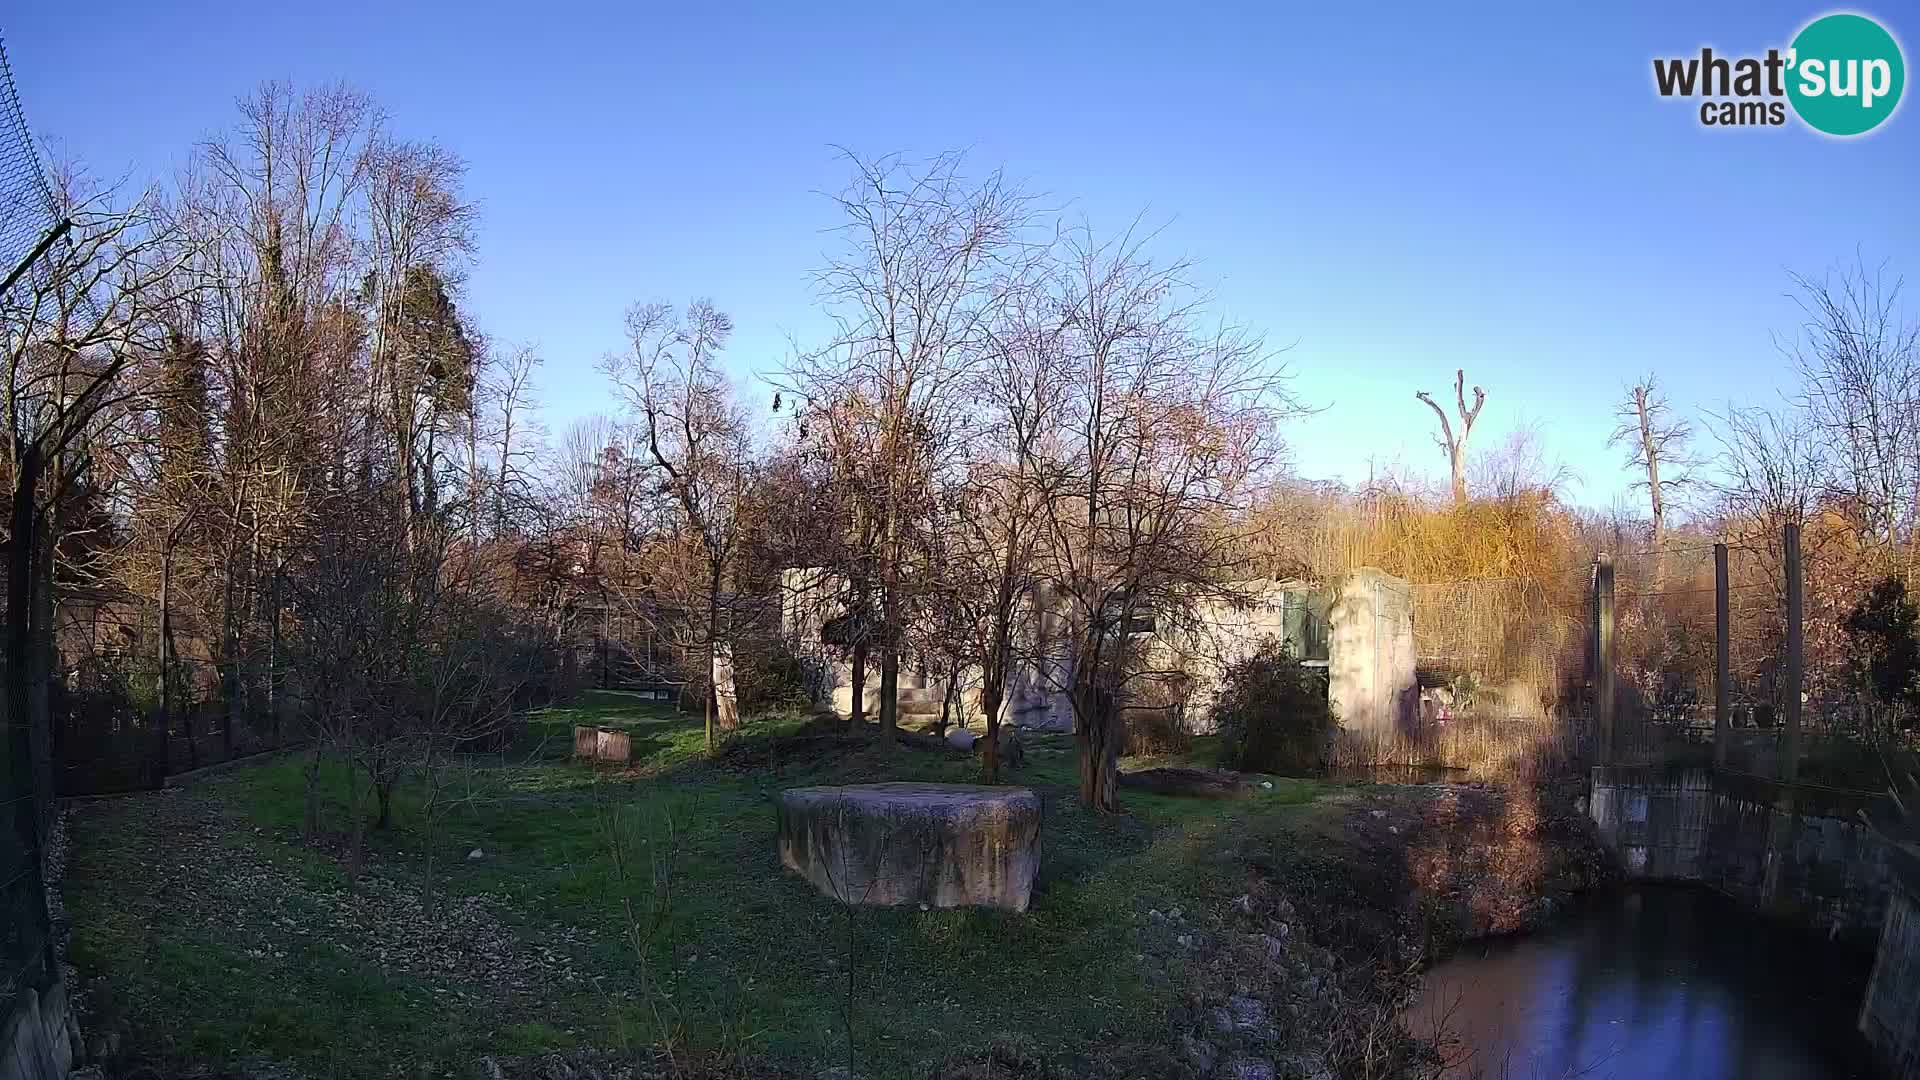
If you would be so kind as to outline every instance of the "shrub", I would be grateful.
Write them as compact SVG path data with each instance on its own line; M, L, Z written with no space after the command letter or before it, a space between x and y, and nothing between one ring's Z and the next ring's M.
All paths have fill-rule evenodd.
M1283 643L1267 637L1253 654L1227 667L1220 695L1213 706L1213 717L1223 740L1227 764L1240 770L1289 774L1311 774L1324 771L1334 730L1334 717L1327 698L1325 673L1304 666Z
M775 639L760 647L736 651L735 676L739 707L743 716L782 711L806 711L813 703L813 685L816 679L805 660L796 654L785 641Z
M1890 576L1874 585L1847 617L1845 625L1853 658L1857 684L1883 707L1904 718L1909 725L1913 714L1920 709L1920 612L1908 596L1904 580Z

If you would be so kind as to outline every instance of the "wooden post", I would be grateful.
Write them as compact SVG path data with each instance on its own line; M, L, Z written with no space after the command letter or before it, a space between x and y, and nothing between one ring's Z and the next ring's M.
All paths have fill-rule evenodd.
M1783 531L1783 546L1786 595L1786 684L1784 692L1786 714L1779 770L1781 780L1792 784L1797 778L1802 738L1801 728L1804 673L1803 577L1801 554L1801 529L1798 523L1787 523Z
M1714 546L1715 569L1716 635L1715 660L1715 719L1713 761L1715 768L1725 768L1730 737L1729 660L1730 617L1729 612L1729 553L1726 543L1719 543Z
M1610 554L1601 553L1596 557L1594 581L1596 692L1597 760L1602 765L1611 764L1614 752L1616 695L1615 690L1614 641L1614 567Z

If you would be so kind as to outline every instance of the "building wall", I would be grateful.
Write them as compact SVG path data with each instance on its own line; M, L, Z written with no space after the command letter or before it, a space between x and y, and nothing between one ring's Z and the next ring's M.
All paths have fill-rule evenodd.
M1247 604L1212 599L1198 603L1186 617L1157 623L1151 647L1159 664L1187 671L1194 679L1184 712L1189 727L1202 734L1210 729L1210 711L1226 667L1250 654L1266 636L1281 639L1311 663L1343 664L1348 670L1367 673L1368 685L1390 686L1390 701L1412 700L1413 654L1410 613L1404 582L1377 571L1365 571L1357 588L1375 588L1386 597L1379 612L1367 607L1365 631L1342 635L1326 628L1335 604L1333 592L1301 581L1261 581L1240 583ZM845 591L844 581L826 571L808 568L783 571L783 629L792 644L822 678L822 702L844 715L851 712L851 668L838 651L821 644L821 631ZM1009 676L1004 718L1020 726L1064 732L1075 729L1071 705L1062 687L1071 683L1071 670L1021 669ZM1063 604L1053 603L1042 589L1027 601L1037 609L1038 654L1063 657L1069 650L1059 647L1073 630ZM905 667L901 672L902 706L936 713L946 683ZM978 670L961 673L960 715L970 724L979 720ZM878 663L869 670L865 694L868 716L878 707ZM1370 671L1383 657L1393 671L1377 678ZM1345 656L1333 657L1334 649L1346 649ZM1383 608L1397 597L1398 608ZM1387 628L1377 633L1376 620Z

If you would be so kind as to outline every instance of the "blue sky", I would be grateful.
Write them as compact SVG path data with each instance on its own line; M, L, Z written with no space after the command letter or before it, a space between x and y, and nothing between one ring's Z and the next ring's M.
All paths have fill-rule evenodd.
M1299 392L1325 409L1289 432L1305 475L1363 480L1372 459L1440 469L1416 389L1444 390L1457 366L1489 391L1479 446L1530 420L1585 478L1575 497L1604 505L1626 486L1618 455L1604 448L1612 401L1632 374L1656 370L1684 410L1770 398L1787 380L1770 338L1796 324L1786 276L1864 257L1920 278L1920 116L1911 102L1872 136L1840 143L1802 128L1705 130L1691 105L1654 95L1652 57L1765 52L1828 7L1794 3L1515 5L1443 13L1438 5L1112 5L1096 16L1053 5L697 6L448 3L96 3L35 4L0 21L30 123L100 174L168 177L194 140L232 123L234 100L263 80L348 81L375 94L405 136L436 139L465 156L484 221L467 304L488 333L543 348L551 425L609 406L594 360L619 345L621 312L633 300L711 297L737 320L732 362L743 374L778 368L792 338L819 334L809 280L836 220L824 196L848 175L832 147L925 154L965 146L980 169L999 166L1101 228L1117 230L1144 211L1167 257L1193 257L1222 314L1289 344ZM1889 4L1858 9L1882 17L1916 60L1920 12ZM1907 309L1920 318L1920 279Z

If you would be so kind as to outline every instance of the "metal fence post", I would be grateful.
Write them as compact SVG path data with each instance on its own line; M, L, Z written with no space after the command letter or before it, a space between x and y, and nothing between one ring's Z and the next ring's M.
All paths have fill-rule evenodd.
M1614 568L1610 554L1601 553L1596 556L1594 580L1596 692L1597 761L1603 765L1610 764L1613 758L1616 721L1615 712L1616 704L1614 650Z
M1730 620L1729 605L1729 551L1725 542L1714 545L1716 622L1715 665L1715 718L1713 760L1714 768L1725 768L1730 737L1729 657Z
M1781 780L1792 784L1797 778L1802 740L1802 704L1804 677L1803 575L1801 552L1801 529L1799 523L1787 523L1783 530L1783 546L1786 599L1786 645L1785 728L1779 772Z

